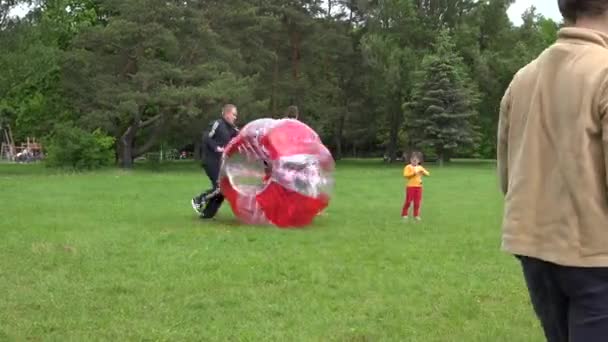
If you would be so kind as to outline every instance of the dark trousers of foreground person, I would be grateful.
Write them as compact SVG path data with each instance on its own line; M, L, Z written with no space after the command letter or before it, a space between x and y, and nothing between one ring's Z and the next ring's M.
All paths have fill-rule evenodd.
M201 213L201 218L207 219L212 218L216 215L224 200L224 198L220 190L218 181L220 170L220 161L209 159L205 162L204 169L212 184L212 188L204 192L198 196L198 201L204 203L203 211Z
M524 275L534 309L541 322L548 342L601 342L608 341L608 268L594 268L566 267L527 257L518 257L521 262Z

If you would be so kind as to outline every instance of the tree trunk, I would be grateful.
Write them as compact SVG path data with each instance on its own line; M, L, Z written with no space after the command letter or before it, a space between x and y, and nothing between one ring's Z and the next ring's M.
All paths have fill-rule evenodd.
M129 127L121 137L119 141L119 151L120 166L126 169L130 169L133 167L134 151L134 142L137 130L138 129L137 124L134 124Z
M120 163L121 167L127 169L131 169L133 166L133 142L132 138L123 137L121 144L121 150Z
M194 154L193 156L196 161L201 160L202 156L202 148L201 143L198 138L196 140L194 143Z
M299 80L300 70L300 35L296 28L294 27L291 34L292 54L292 66L293 80L297 82Z
M277 87L279 76L279 56L278 41L276 42L275 53L274 64L272 81L271 102L271 112L273 116L278 115L277 110Z
M392 113L390 115L390 125L389 140L387 148L387 152L389 157L390 162L394 162L396 160L397 154L396 156L398 142L399 138L399 130L401 123L401 114L400 110L392 110ZM395 107L399 108L398 106Z
M394 126L392 126L390 130L390 138L388 146L388 152L391 163L395 161L397 156L398 134L398 127Z
M163 126L162 124L157 124L152 132L150 137L149 137L148 141L135 150L134 154L133 152L133 157L136 158L146 153L154 147L156 146L162 134L162 130Z
M343 134L346 117L347 113L343 111L340 111L340 112L335 132L336 155L337 156L335 156L337 160L342 159L343 155L343 145L342 147L343 139ZM348 108L348 100L344 107L344 108Z
M119 165L120 163L122 152L121 154L122 143L120 135L119 137L115 137L115 141L116 141L114 148L114 153L115 159L114 161L116 165Z
M444 151L442 150L438 150L437 153L438 163L440 167L444 167L445 157L446 156Z
M444 163L450 163L451 159L451 150L448 150L443 152L443 159Z
M342 139L341 134L340 134L336 132L334 139L335 147L335 153L334 158L335 160L339 160L341 159L343 154L342 149Z
M402 98L401 94L398 90L397 92L390 95L388 106L384 109L390 111L387 115L387 119L389 127L389 134L386 149L387 156L390 163L396 161L397 154L397 150L399 143L399 132L403 121L403 117L401 105Z

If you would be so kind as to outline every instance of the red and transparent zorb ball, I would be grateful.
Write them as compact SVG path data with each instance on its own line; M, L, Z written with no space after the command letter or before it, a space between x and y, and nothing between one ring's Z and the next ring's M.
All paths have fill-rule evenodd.
M316 132L306 125L296 120L285 119L281 120L260 119L247 124L239 134L225 149L220 177L220 187L225 197L229 202L234 213L238 219L248 224L272 224L282 228L307 226L329 204L330 194L333 187L333 174L335 163L329 151L322 143Z

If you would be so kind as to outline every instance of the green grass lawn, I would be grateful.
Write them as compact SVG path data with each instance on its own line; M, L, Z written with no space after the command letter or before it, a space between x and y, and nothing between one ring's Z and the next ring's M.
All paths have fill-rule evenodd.
M542 335L529 303L517 260L499 251L502 204L492 163L460 163L443 168L427 165L433 176L425 180L423 223L403 223L399 215L404 195L401 166L387 166L379 162L344 161L337 166L335 192L326 216L321 216L313 226L302 230L281 230L270 227L251 227L240 225L225 205L215 222L203 222L196 217L189 204L190 198L209 184L195 163L182 163L127 172L116 169L84 174L64 174L38 166L0 164L0 341L226 341L542 341Z

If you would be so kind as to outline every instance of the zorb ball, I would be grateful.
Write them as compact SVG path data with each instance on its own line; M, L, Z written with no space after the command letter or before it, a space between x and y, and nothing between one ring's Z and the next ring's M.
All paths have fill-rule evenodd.
M278 120L270 119L259 119L247 124L225 149L220 176L220 187L223 194L228 201L236 217L247 224L272 224L281 228L302 227L310 224L319 213L328 206L333 185L333 174L335 163L329 151L322 143L316 132L302 122L289 119Z

